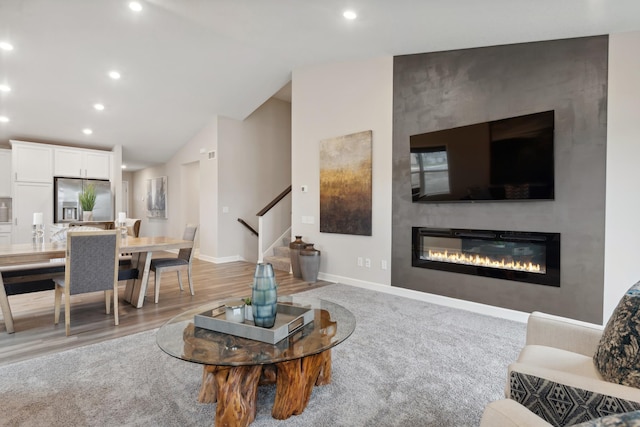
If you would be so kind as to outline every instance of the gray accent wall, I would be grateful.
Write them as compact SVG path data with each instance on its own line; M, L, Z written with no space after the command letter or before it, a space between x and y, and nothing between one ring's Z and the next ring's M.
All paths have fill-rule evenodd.
M608 35L402 56L394 57L393 118L392 259L391 284L395 286L527 312L536 310L601 324L603 316L605 212L605 191ZM555 109L555 201L420 204L411 201L409 141L411 135ZM551 232L561 233L561 287L553 287L411 267L411 230L412 226Z

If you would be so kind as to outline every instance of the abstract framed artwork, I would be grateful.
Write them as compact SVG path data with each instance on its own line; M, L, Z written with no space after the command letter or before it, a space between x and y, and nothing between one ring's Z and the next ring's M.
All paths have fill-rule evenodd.
M146 202L147 210L147 217L154 218L167 219L167 176L162 177L147 179L147 204Z
M320 232L372 236L372 131L370 130L324 140L320 141Z

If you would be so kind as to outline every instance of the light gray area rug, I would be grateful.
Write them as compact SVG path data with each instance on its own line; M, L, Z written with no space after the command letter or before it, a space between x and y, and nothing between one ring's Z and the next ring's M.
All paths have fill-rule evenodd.
M333 380L331 384L315 388L305 413L282 421L271 419L270 412L275 386L259 387L257 418L251 426L350 426L477 426L485 404L502 397L508 364L513 361L524 344L525 328L523 324L345 285L336 284L308 291L306 295L322 298L342 305L354 313L358 324L353 335L333 350ZM13 364L0 368L0 426L208 426L214 423L215 405L197 403L202 370L201 366L173 358L162 352L155 343L155 330Z

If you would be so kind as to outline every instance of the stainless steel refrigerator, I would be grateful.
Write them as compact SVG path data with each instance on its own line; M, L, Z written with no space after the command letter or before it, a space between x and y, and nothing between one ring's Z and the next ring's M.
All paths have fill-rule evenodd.
M79 196L87 185L93 184L96 191L96 202L93 211L93 221L114 221L113 200L110 181L106 180L99 180L75 178L70 178L54 177L54 223L60 223L78 221L82 221L82 210L79 200Z

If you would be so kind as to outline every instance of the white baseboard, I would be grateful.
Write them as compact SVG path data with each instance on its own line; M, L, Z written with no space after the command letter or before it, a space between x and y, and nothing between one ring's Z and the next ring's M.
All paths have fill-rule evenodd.
M449 297L434 294L370 282L339 276L322 273L319 273L318 278L326 281L354 286L369 289L386 293L450 307L519 322L526 323L530 313L513 310Z

